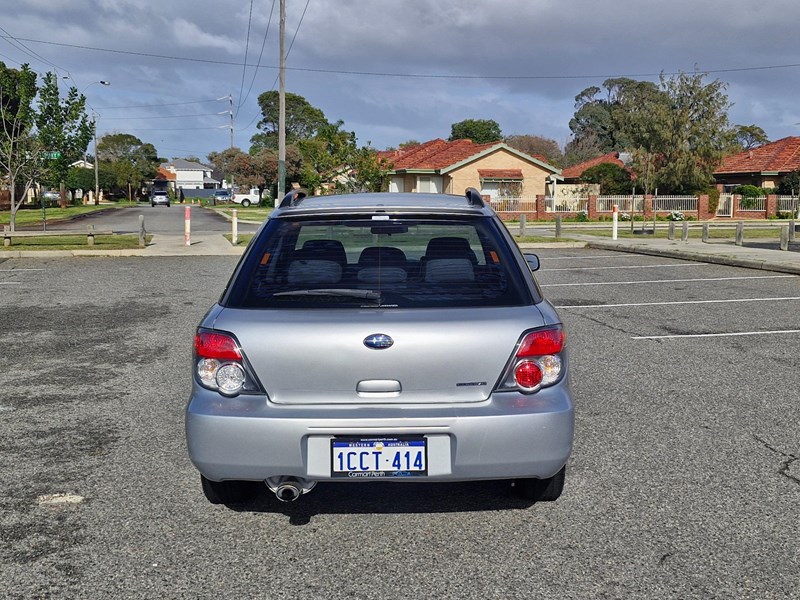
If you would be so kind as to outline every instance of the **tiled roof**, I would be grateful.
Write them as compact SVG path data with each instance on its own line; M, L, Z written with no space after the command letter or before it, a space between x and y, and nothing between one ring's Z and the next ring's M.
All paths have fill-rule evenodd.
M162 166L158 168L157 174L155 178L157 180L169 180L176 181L176 174L168 170Z
M479 169L478 173L481 178L488 179L523 179L523 175L522 170L518 169Z
M720 166L713 174L749 173L772 172L784 173L800 169L800 137L795 136L782 139L751 150L747 150L724 158Z
M393 166L395 170L434 170L448 167L465 160L501 143L500 141L486 144L476 144L467 139L458 140L450 142L440 139L436 139L404 150L379 152L379 156L388 160Z
M563 179L577 179L588 169L595 166L606 163L615 164L627 170L626 165L619 159L619 152L613 152L591 159L564 169L562 172Z

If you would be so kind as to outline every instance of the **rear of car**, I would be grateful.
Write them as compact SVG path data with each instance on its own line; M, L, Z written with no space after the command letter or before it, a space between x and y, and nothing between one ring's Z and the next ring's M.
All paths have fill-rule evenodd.
M573 408L564 330L554 309L542 297L527 262L500 221L475 193L466 197L419 194L372 194L309 199L278 209L262 227L238 265L223 296L202 321L196 335L193 389L185 417L190 458L201 473L204 491L211 502L233 502L247 499L255 490L251 482L264 482L282 500L293 500L320 481L515 480L522 494L534 500L553 500L560 495L573 436Z
M152 207L159 205L164 205L168 207L170 206L170 198L166 190L154 190L151 195L150 201Z

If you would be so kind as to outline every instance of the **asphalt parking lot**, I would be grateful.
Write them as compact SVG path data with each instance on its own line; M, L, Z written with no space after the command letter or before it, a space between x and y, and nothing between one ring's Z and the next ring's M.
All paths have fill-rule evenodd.
M256 502L233 509L207 504L185 450L182 413L189 391L191 341L195 325L224 287L237 257L71 258L0 260L0 582L7 598L585 598L800 598L800 434L800 360L800 278L792 275L648 256L581 249L537 250L543 262L538 281L566 323L577 407L577 432L564 495L555 503L531 505L515 497L505 482L458 484L322 484L295 504L282 504L266 492Z

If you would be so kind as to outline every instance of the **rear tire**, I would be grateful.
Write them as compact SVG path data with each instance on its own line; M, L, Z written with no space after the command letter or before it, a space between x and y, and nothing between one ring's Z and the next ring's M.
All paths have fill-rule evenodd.
M232 480L216 482L208 479L201 475L201 483L204 494L208 501L213 504L237 504L247 502L253 499L257 494L260 487L258 482Z
M246 208L250 206L251 202L247 199L246 199L242 201L242 207Z
M519 479L515 481L515 489L518 495L525 499L537 502L549 502L557 500L562 493L564 485L566 465L560 471L550 478L542 479L533 478L525 479Z

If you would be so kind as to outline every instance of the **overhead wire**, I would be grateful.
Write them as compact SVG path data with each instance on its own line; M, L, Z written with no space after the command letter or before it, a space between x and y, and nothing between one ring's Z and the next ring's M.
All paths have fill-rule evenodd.
M250 6L246 39L245 50L244 63L242 66L242 75L238 97L241 98L244 86L245 76L246 78L247 63L249 44L250 35L252 20L253 4L254 0L250 0ZM237 105L237 114L240 105ZM235 118L233 114L231 118Z
M303 21L305 15L311 0L307 0L304 8L288 49L287 50L285 58L288 58ZM246 126L239 131L248 131L259 116L258 112ZM274 91L276 85L279 77L278 73L269 91ZM273 9L274 7L274 0L273 2Z
M656 77L663 75L680 75L680 71L667 71L640 73L585 74L563 75L478 75L431 73L388 72L296 67L286 67L289 71L360 76L406 78L470 80L565 80L588 79L605 79L619 77L639 78ZM240 62L174 56L94 47L75 44L68 44L28 38L15 38L24 41L87 50L162 59L233 66L243 66ZM702 73L710 74L759 71L800 67L800 62L783 64L713 69L701 69ZM258 69L268 69L277 70L279 66L259 65Z

